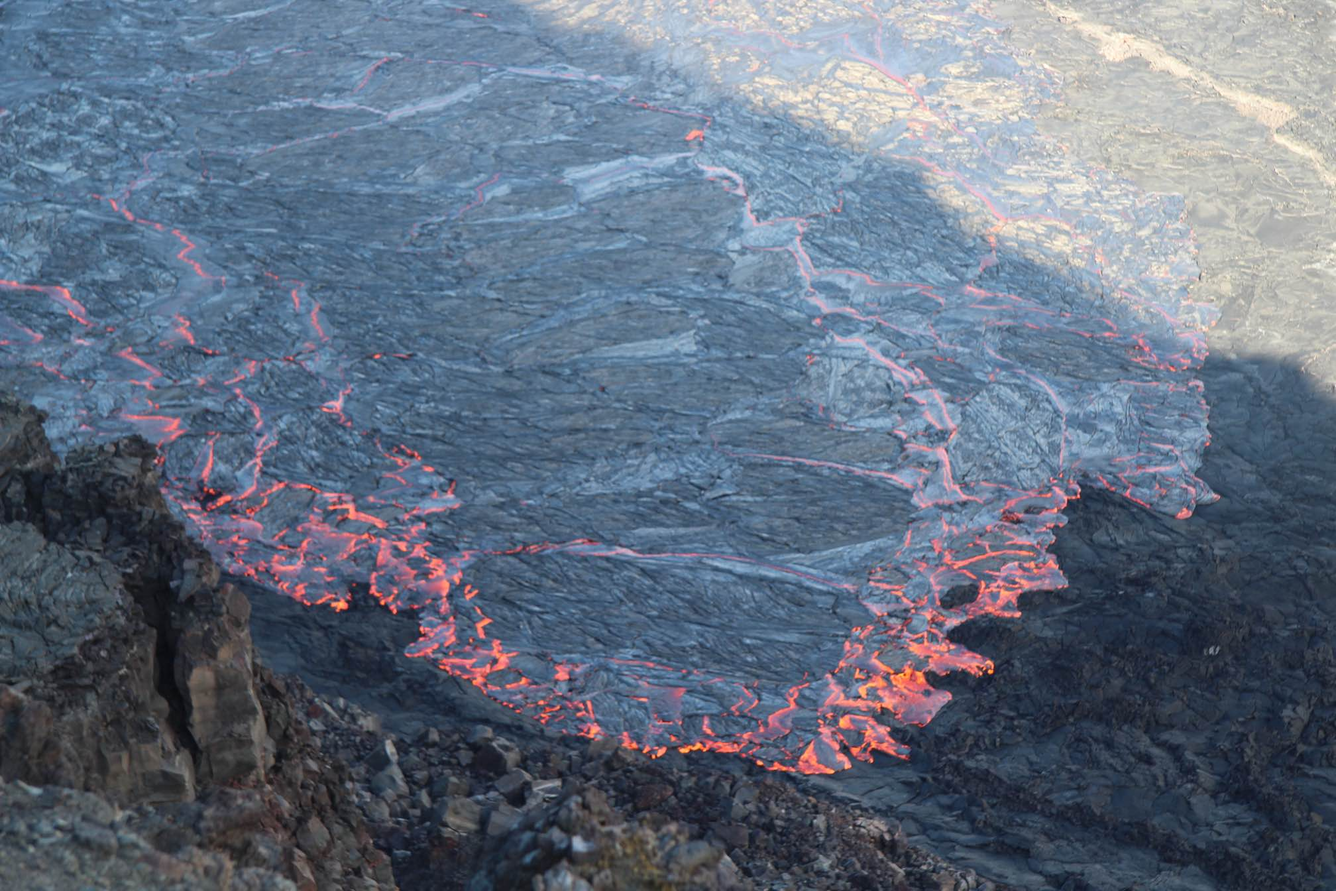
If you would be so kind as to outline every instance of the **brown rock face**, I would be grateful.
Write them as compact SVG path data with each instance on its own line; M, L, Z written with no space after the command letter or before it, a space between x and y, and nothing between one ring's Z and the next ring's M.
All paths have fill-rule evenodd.
M212 608L207 617L183 627L175 638L174 678L188 708L188 729L200 751L200 777L219 782L252 775L263 778L265 721L255 689L252 649L248 625L250 606L244 596L229 584L218 586L216 565L208 564L208 585L200 583L196 561L188 561L177 593L183 603L191 603L200 593Z
M83 798L23 791L38 786L86 790L108 805L158 805L129 811L155 853L136 887L356 888L362 891L395 887L388 860L375 849L351 797L347 766L322 755L296 711L286 682L257 664L249 630L250 604L169 512L158 488L155 450L138 437L74 450L62 464L49 448L38 411L0 395L0 812L7 781L10 797L34 811L31 821L0 825L0 861L10 838L21 851L47 809L58 817ZM88 859L70 855L71 877L24 888L79 884L99 874ZM199 869L221 879L196 882Z
M154 449L138 438L75 450L61 467L41 430L42 414L5 398L0 405L0 544L6 554L23 555L0 586L0 619L10 651L0 651L0 682L31 681L22 695L56 707L49 725L36 719L40 705L6 711L0 735L5 778L99 790L125 802L190 800L198 783L264 779L265 720L255 690L246 598L220 581L218 569L169 512L157 486ZM17 760L9 753L19 739L30 750Z

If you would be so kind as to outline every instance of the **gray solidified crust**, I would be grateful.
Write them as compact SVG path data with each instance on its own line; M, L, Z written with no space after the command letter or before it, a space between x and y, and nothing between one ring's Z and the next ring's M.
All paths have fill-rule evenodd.
M1019 595L1063 582L1047 549L1078 486L1104 488L1181 517L1214 496L1193 473L1207 438L1198 367L1209 313L1184 295L1196 267L1178 203L1076 163L1021 122L1053 93L1047 74L1013 52L974 4L797 3L787 7L559 2L471 9L409 3L324 5L318 27L304 4L258 9L236 0L204 16L158 17L136 8L145 55L127 54L120 20L89 8L32 15L8 37L11 76L29 91L4 120L14 238L4 257L15 379L50 406L59 443L85 424L102 437L133 430L164 448L164 491L225 568L304 601L346 609L357 591L418 614L423 637L410 648L514 709L576 735L610 734L647 750L710 747L789 770L834 771L878 752L904 756L903 727L928 722L950 698L925 673L987 672L990 662L947 636L971 617L1014 614ZM63 47L95 47L112 80L89 77Z

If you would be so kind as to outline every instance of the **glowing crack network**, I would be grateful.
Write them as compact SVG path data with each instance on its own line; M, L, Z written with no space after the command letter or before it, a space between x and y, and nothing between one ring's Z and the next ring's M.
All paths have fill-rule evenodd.
M1012 53L982 5L965 2L489 2L466 8L418 0L262 4L221 0L197 16L157 3L13 4L0 71L13 105L0 111L0 363L6 381L46 410L58 444L137 433L159 445L163 491L227 570L312 606L345 611L358 595L416 617L422 634L405 655L429 660L513 709L572 735L615 736L636 749L733 752L775 769L830 773L877 754L906 755L896 727L928 723L949 699L930 675L993 670L988 659L950 640L951 630L980 615L1016 616L1019 595L1065 583L1048 547L1079 487L1096 486L1178 518L1215 496L1194 474L1208 439L1199 368L1211 314L1185 297L1197 268L1179 204L1075 161L1025 122L1060 90L1054 76Z

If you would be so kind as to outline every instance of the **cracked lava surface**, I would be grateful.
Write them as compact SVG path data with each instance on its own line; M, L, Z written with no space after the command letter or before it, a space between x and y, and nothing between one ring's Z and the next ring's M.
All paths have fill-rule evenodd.
M1065 583L1048 548L1068 502L1093 486L1178 518L1215 496L1195 475L1208 434L1199 369L1211 312L1185 299L1197 271L1180 203L1076 162L1025 122L1061 85L1012 49L983 7L971 3L558 2L211 3L4 4L0 81L0 366L5 382L47 411L57 444L137 433L161 447L163 491L226 569L316 608L342 610L361 595L416 618L422 634L405 655L429 660L519 712L569 734L616 736L637 749L734 752L772 768L827 773L878 753L905 756L896 726L928 723L950 698L929 675L993 670L988 658L949 640L950 630L981 614L1016 616L1019 594Z

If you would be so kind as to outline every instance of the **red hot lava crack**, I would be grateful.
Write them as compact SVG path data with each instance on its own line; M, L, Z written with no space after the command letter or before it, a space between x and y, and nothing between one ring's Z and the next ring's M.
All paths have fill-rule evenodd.
M1162 306L1125 288L1113 288L1125 304L1174 333L1177 352L1158 352L1151 339L1108 318L1053 309L1023 295L991 291L972 283L949 289L929 282L883 281L863 270L819 267L802 239L816 220L846 212L842 195L824 213L759 218L742 175L708 159L715 119L620 96L628 105L684 118L683 149L667 157L692 159L700 173L739 200L743 248L790 255L820 343L808 353L803 373L818 374L831 360L870 362L911 405L893 430L904 451L895 468L864 466L817 457L715 447L734 461L780 463L817 473L857 475L909 494L916 512L898 549L856 581L728 553L647 552L587 539L445 554L431 536L430 517L460 507L455 484L405 444L386 447L349 412L348 358L338 352L336 333L304 282L263 270L261 286L305 333L286 357L239 357L193 328L189 305L172 310L156 344L124 345L66 286L0 279L0 290L14 300L44 300L56 318L45 332L0 315L0 347L15 356L61 340L80 350L101 350L117 373L119 408L95 428L99 435L137 432L164 450L164 491L229 572L255 580L305 604L348 610L351 584L360 583L385 609L415 611L422 637L406 651L474 684L515 711L567 733L591 737L613 734L625 745L656 755L671 750L733 752L776 770L828 773L881 753L903 758L908 751L887 725L928 723L951 697L932 686L928 674L991 672L990 661L949 639L952 628L981 615L1016 616L1019 595L1065 582L1047 549L1082 481L1181 517L1212 496L1174 444L1146 439L1135 453L1098 460L1081 446L1070 422L1081 409L1069 395L985 341L990 381L1008 380L1045 395L1061 431L1053 472L1043 484L1026 487L961 475L952 456L960 445L962 402L934 383L933 371L896 344L896 338L931 345L937 363L958 363L979 350L960 330L1041 330L1106 343L1143 368L1175 377L1198 366L1205 356L1204 337ZM869 621L851 629L837 664L776 691L702 669L635 660L521 652L497 638L467 570L476 559L559 554L583 559L738 565L858 596ZM351 436L373 441L381 462L373 491L354 493L272 475L265 464L280 435L253 385L272 362L299 370L314 381L324 400L311 406ZM909 132L926 153L950 138L989 152L979 136L932 107L883 49L883 21L872 9L872 49L860 51L847 34L840 39L847 59L871 68L907 94L921 114ZM998 239L1021 220L1059 228L1079 244L1089 240L1056 214L1009 211L964 171L928 157L890 153L965 194L992 223L984 235L991 249L977 261L979 274L997 264ZM198 293L234 287L210 271L199 244L177 227L140 218L127 207L137 189L155 179L149 154L139 175L115 198L93 195L113 216L165 244ZM599 75L390 54L361 69L349 94L373 93L375 84L414 64L469 65L519 76L575 80L623 91ZM623 697L642 705L647 721L638 732L603 725L589 682L605 663L630 678ZM189 414L159 394L192 387L202 400L240 408L243 432L194 426ZM359 101L355 107L381 116L376 121L272 146L266 152L382 125L441 107L445 98L380 111ZM1203 410L1199 383L1171 379L1119 381L1133 401L1145 389L1148 411L1163 392L1183 393ZM458 219L484 205L502 173L475 183L468 203L410 228L404 249L423 225ZM173 380L161 357L186 349L207 357L205 373ZM722 33L763 37L791 50L814 47L773 29L757 33L714 19ZM683 702L702 689L733 704L714 716L687 712ZM80 379L43 359L31 363L66 387L91 389L108 383ZM249 452L221 482L217 450L241 438ZM949 609L942 597L964 585L975 590L971 602ZM167 455L190 449L184 472L166 473ZM854 425L833 406L816 412L833 425ZM411 355L385 352L361 359L408 362ZM1092 244L1089 261L1102 269L1107 259ZM825 283L841 286L849 301L837 300ZM225 77L248 62L201 76Z

